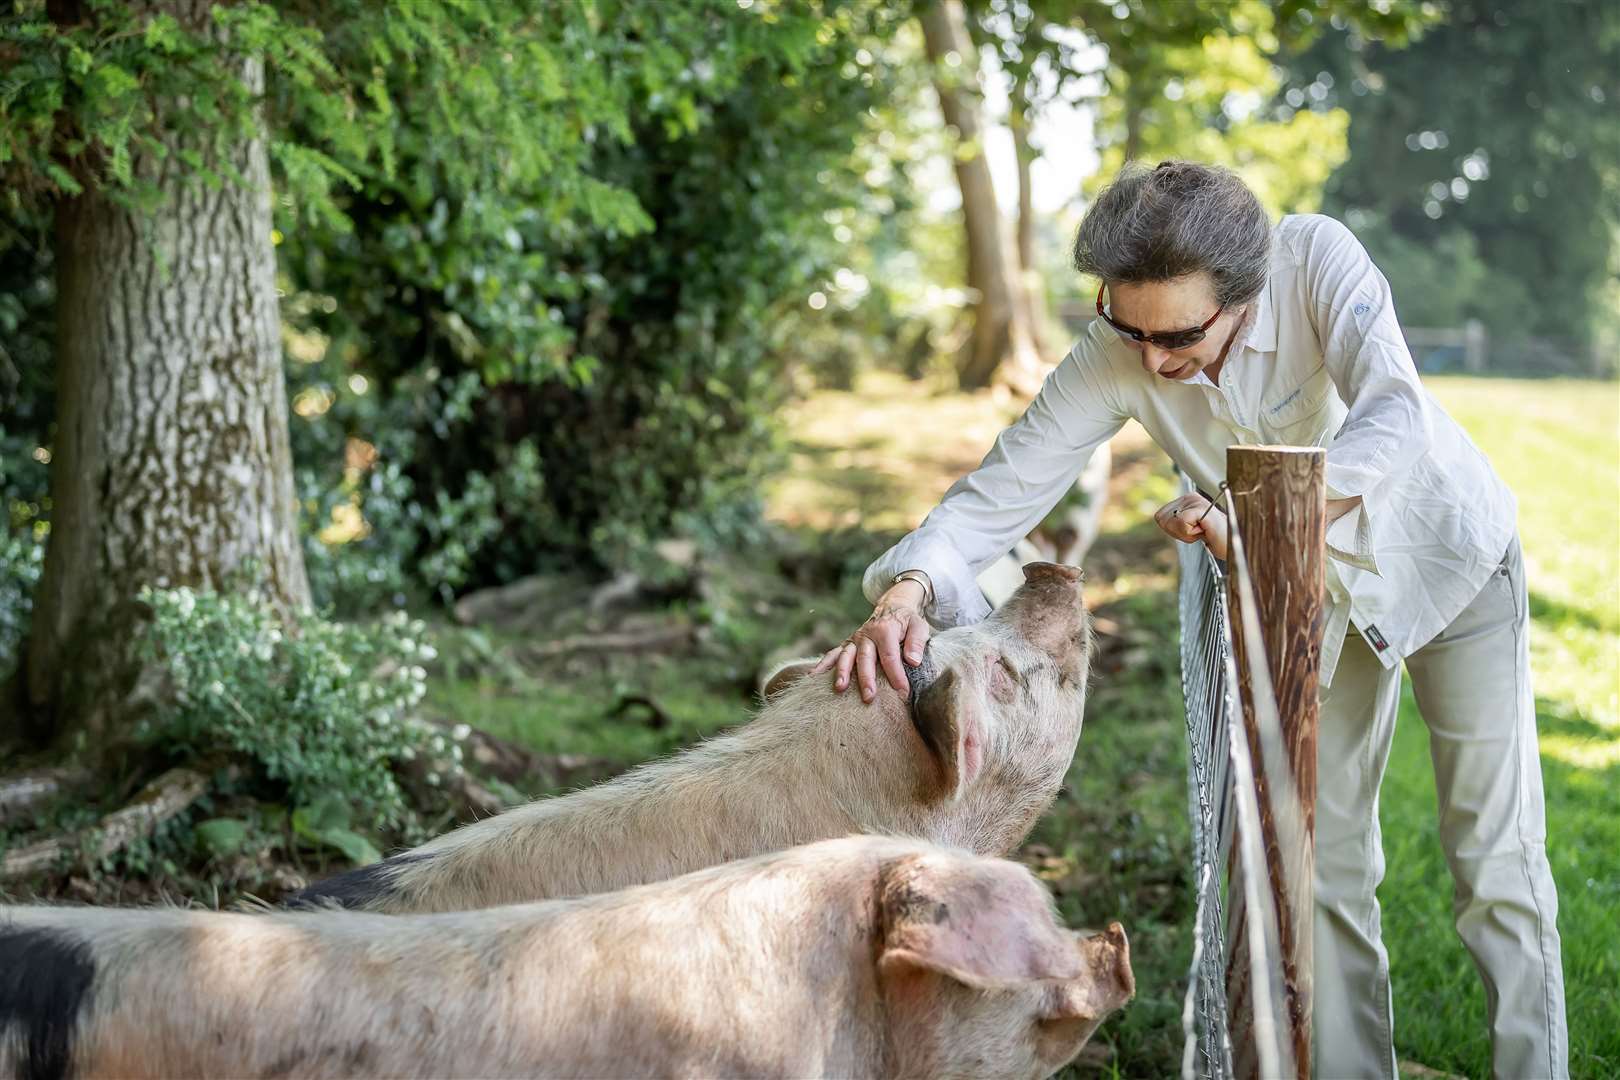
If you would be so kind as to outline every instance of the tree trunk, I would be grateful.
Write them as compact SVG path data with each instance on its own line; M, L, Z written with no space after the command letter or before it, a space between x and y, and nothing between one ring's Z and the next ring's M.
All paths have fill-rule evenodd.
M998 207L988 163L983 152L979 106L978 60L960 0L939 0L920 15L927 53L934 67L936 85L945 122L956 129L958 144L953 163L961 194L968 249L968 286L978 294L974 315L974 329L957 371L963 388L983 388L999 377L1028 392L1038 383L1040 365L1020 295L1016 253ZM944 61L953 54L958 58L957 75L951 75Z
M58 424L51 465L52 526L26 652L24 724L33 741L55 741L83 731L92 750L104 746L128 717L127 701L139 669L131 648L139 627L136 597L143 585L226 589L248 572L283 610L309 604L308 586L296 527L265 144L262 136L233 145L226 156L248 184L225 183L216 190L189 180L176 155L138 157L133 166L162 193L157 205L136 215L92 190L60 203L57 210ZM158 3L189 26L207 26L209 5L194 0ZM256 92L263 92L262 63L240 61L241 78ZM178 136L162 134L171 151L179 149Z
M1037 354L1044 357L1048 354L1049 343L1046 339L1047 315L1043 282L1035 255L1035 218L1032 203L1031 165L1036 155L1029 143L1028 118L1024 110L1023 80L1013 94L1009 123L1015 147L1018 182L1018 216L1016 224L1016 246L1018 261L1020 289L1019 298L1023 305L1031 342Z

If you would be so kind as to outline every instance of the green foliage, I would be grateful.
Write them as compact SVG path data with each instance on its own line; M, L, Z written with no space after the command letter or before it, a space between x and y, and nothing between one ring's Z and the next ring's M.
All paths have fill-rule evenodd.
M1116 173L1128 155L1151 161L1172 158L1185 158L1233 167L1273 215L1316 210L1324 182L1347 155L1346 136L1348 117L1342 110L1293 112L1282 118L1261 111L1280 89L1276 70L1266 50L1278 49L1273 7L1253 0L1222 9L1223 23L1187 45L1160 45L1149 51L1151 63L1130 50L1109 68L1112 83L1121 83L1120 92L1107 95L1098 104L1103 147L1102 165L1093 183L1098 186Z
M54 407L52 355L54 287L50 246L46 237L46 218L28 214L0 224L0 681L11 671L18 646L27 629L33 587L41 572L50 511L48 484L49 423Z
M26 635L32 603L32 592L42 571L44 546L29 534L0 533L0 681L9 675L16 660L18 647Z
M294 828L326 843L336 843L334 829L348 829L350 818L339 821L326 802L339 792L353 820L366 830L400 828L412 819L391 765L431 751L459 759L459 751L411 716L426 691L423 663L435 654L422 640L423 625L398 615L368 626L340 625L304 613L289 627L254 593L223 595L180 589L143 591L141 599L152 611L152 623L142 645L146 658L161 663L173 689L173 704L146 726L145 737L156 747L190 758L224 754L249 759L265 779L284 789L294 810Z
M343 234L284 220L281 256L293 293L288 315L331 393L331 406L306 418L377 448L377 467L351 487L371 535L406 547L428 590L439 595L569 562L625 566L649 540L678 530L721 541L747 531L757 514L756 487L774 458L771 413L787 391L781 375L801 329L824 323L805 301L836 275L839 238L827 218L864 196L868 167L852 151L885 93L884 41L899 17L881 4L837 5L633 5L600 48L615 87L632 89L623 124L579 143L593 192L618 191L624 199L563 201L553 177L512 175L494 158L483 175L456 168L415 102L459 78L449 70L392 84L398 157L395 178L372 175L340 204L355 228ZM673 43L648 73L642 52L620 38ZM383 519L401 499L417 506L402 527ZM370 403L347 390L359 375Z
M1620 235L1620 126L1614 122L1620 86L1620 7L1563 0L1537 4L1498 0L1454 0L1446 20L1403 51L1390 50L1349 28L1333 29L1305 54L1287 61L1291 76L1283 106L1349 110L1351 155L1328 184L1327 208L1367 235L1369 250L1387 270L1403 308L1408 294L1430 294L1424 309L1479 318L1500 338L1536 334L1563 340L1577 350L1599 333L1620 334L1612 290L1614 252ZM1462 264L1468 272L1435 281L1426 275Z

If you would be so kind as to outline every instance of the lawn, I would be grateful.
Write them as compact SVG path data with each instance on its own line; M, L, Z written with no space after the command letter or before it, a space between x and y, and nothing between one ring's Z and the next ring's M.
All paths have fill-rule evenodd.
M1548 852L1559 891L1572 1069L1575 1076L1608 1077L1620 1073L1620 753L1620 419L1620 394L1614 385L1567 381L1535 382L1449 378L1430 381L1435 395L1473 436L1518 497L1533 623L1531 641L1549 829ZM1381 808L1389 870L1381 894L1394 983L1397 1041L1402 1057L1468 1076L1489 1075L1489 1049L1483 1030L1484 994L1472 964L1451 928L1449 878L1433 827L1436 803L1425 732L1408 690L1403 702Z

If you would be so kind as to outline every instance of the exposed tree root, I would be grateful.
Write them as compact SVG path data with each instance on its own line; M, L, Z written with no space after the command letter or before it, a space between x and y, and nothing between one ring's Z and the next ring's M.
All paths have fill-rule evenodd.
M537 662L581 652L615 652L645 650L665 651L683 647L695 641L695 629L689 624L663 624L616 632L579 634L551 641L522 646L516 651L527 662Z
M184 768L173 768L164 773L143 788L128 805L103 817L95 826L79 832L45 840L8 852L0 862L0 881L12 881L69 866L91 864L122 849L138 839L152 835L160 825L184 811L208 789L210 781L203 773Z
M37 807L66 792L85 787L94 779L95 774L90 769L74 766L65 766L30 770L0 778L0 824L20 820Z

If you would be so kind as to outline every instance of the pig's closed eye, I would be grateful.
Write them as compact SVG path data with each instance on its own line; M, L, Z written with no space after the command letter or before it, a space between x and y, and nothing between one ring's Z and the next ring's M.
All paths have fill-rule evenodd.
M999 697L1005 699L1016 695L1023 684L1023 680L1006 658L1002 656L993 666L991 676L992 691Z

